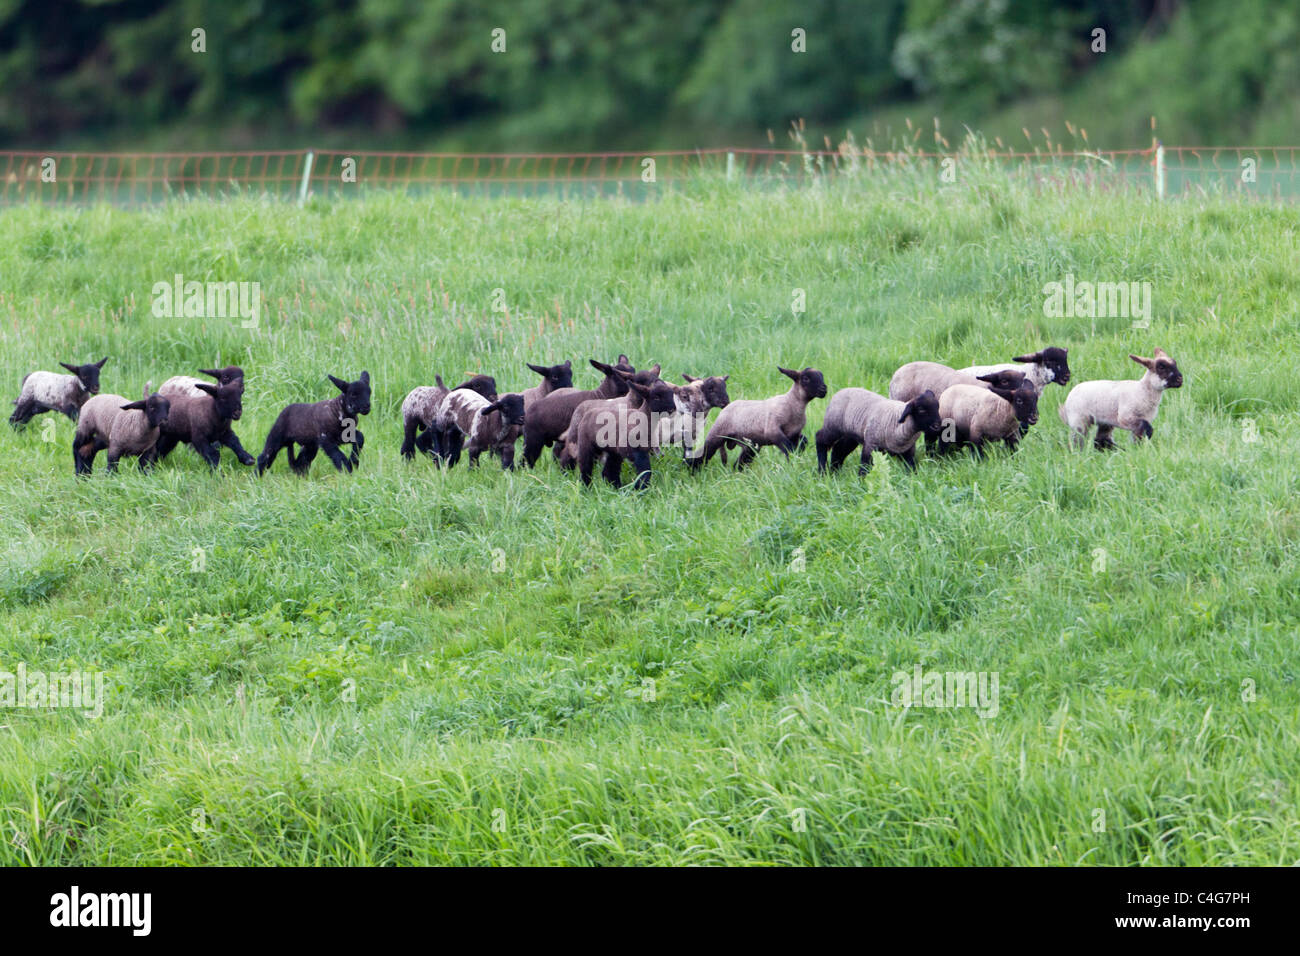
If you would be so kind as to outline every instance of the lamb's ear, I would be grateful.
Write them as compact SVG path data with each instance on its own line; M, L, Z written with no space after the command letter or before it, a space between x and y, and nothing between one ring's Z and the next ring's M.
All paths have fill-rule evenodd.
M368 371L363 370L360 377L359 381L363 384L368 386L370 383L370 377Z
M79 374L80 368L77 366L62 362L57 363L74 374Z
M596 369L607 375L612 375L615 371L613 367L594 359L589 359L590 364Z
M630 359L624 354L619 354L617 364L631 365Z
M909 401L910 402L906 403L898 421L899 424L904 423L909 416L914 412L914 403Z
M106 356L96 363L94 363L97 368L102 368L109 358Z
M486 416L488 414L501 410L501 402L496 402L481 409L481 414Z
M571 369L572 365L571 360L566 360L563 367L566 369Z
M722 376L721 381L725 383L726 382L727 382L729 378L729 374Z
M1015 391L995 388L991 388L990 391L1007 402L1013 402Z
M661 365L657 362L649 371L655 375L655 376L659 376L661 372Z
M701 380L697 378L683 372L682 377L686 382L691 383Z
M549 369L541 366L530 363L526 363L528 368L541 375L545 376L549 374Z
M981 381L992 383L999 381L1001 378L1001 373L990 373L988 374L975 376Z
M1013 358L1012 361L1020 363L1036 363L1042 361L1042 352L1018 356Z
M119 407L123 410L146 410L146 405L145 401L135 401Z
M327 375L328 379L342 392L346 392L348 387L348 383L332 375Z
M778 371L784 375L794 380L798 381L799 377L799 372L778 366Z
M208 384L210 383L194 383L194 387L214 397L217 397L220 391L219 386Z
M1160 347L1156 347L1153 354L1155 359L1168 359L1169 357L1167 353Z
M652 393L651 387L641 385L640 383L633 381L629 381L629 386L639 394L645 397L649 397Z
M1130 353L1129 358L1135 362L1149 369L1154 365L1154 361L1148 358L1144 358Z
M220 378L220 374L218 370L214 369L199 369L198 371L202 374L218 379Z

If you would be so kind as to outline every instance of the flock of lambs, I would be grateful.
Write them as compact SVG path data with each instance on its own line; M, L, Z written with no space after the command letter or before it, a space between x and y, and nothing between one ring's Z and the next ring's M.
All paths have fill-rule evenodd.
M739 449L737 468L744 468L765 444L779 448L786 456L802 447L807 405L829 392L820 370L778 370L794 382L787 392L764 400L730 400L724 377L691 378L683 387L660 379L660 365L638 372L622 354L614 365L590 360L604 378L592 389L573 388L572 363L527 366L543 377L540 385L499 396L493 377L479 374L451 389L437 375L436 385L415 387L403 401L404 439L400 452L410 460L418 449L450 468L464 452L473 466L484 451L497 456L505 469L513 468L517 440L524 437L524 462L531 468L548 445L561 465L578 470L585 485L598 462L608 483L620 487L623 460L631 462L638 489L649 484L652 454L679 445L688 464L699 468L719 452L725 465L728 449ZM890 381L888 398L863 388L841 388L830 400L822 427L815 435L819 470L836 469L860 446L860 472L865 473L876 451L894 456L913 469L918 436L942 453L964 445L980 458L987 443L1002 441L1012 450L1037 417L1038 398L1048 383L1066 384L1071 377L1065 349L1050 347L1003 364L956 369L924 360L901 366ZM231 427L241 417L245 375L239 367L199 370L216 383L178 375L136 401L98 391L104 360L79 366L59 363L72 374L35 371L24 377L10 422L17 429L42 412L61 411L77 424L72 450L76 475L89 474L98 451L106 450L109 472L123 456L136 456L143 471L183 442L216 468L221 444L229 448L243 465L255 464ZM277 418L255 463L260 476L284 448L292 471L304 475L319 450L341 471L355 467L365 440L358 419L370 411L370 376L364 370L355 382L328 376L340 394L316 403L290 404ZM1095 424L1097 448L1113 447L1113 429L1129 430L1136 440L1148 438L1164 389L1182 387L1182 375L1173 359L1158 347L1151 358L1129 355L1146 370L1138 380L1085 382L1071 389L1059 412L1080 447ZM700 448L698 440L711 408L722 409Z

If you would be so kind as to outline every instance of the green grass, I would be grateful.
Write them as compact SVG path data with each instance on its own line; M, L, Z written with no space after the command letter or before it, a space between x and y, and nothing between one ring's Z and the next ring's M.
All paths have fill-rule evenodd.
M1139 194L1039 193L973 173L951 188L902 176L764 193L704 182L645 203L370 197L349 203L181 202L146 210L13 208L0 213L0 376L14 395L25 371L110 355L103 386L126 395L195 367L236 362L249 372L241 437L254 454L283 404L332 395L326 376L370 371L376 388L360 472L338 476L321 456L305 481L280 464L260 481L225 455L215 476L185 447L154 473L72 478L67 420L0 436L0 670L103 669L110 691L103 716L0 709L0 863L546 864L1282 864L1300 858L1297 674L1300 320L1296 209L1212 199L1158 204ZM1152 442L1107 455L1070 452L1051 386L1038 424L1014 457L924 463L915 476L881 462L869 477L815 475L812 449L788 462L769 448L745 474L660 459L650 491L585 490L547 458L535 472L439 470L399 458L401 398L414 385L484 370L507 389L535 383L523 362L574 359L582 385L596 380L585 359L623 353L673 374L729 374L733 399L785 390L775 365L821 367L830 385L886 389L892 369L913 358L992 362L1047 343L1069 347L1075 380L1137 376L1126 354L1163 346L1181 363L1187 385L1164 400ZM256 332L234 320L153 318L149 290L179 272L189 279L260 281L268 305ZM1045 319L1042 286L1064 277L1154 283L1151 330L1117 319ZM999 713L891 706L892 674L920 664L928 671L998 671ZM793 289L807 291L807 313L790 313ZM505 289L509 313L490 311L495 288Z

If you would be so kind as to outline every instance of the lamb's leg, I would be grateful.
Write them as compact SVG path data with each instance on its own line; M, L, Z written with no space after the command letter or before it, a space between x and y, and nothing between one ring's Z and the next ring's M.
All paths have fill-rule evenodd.
M404 438L400 448L400 452L403 458L410 460L414 457L417 443L417 432L420 427L419 421L414 418L410 418L405 422L404 429Z
M231 428L227 428L220 441L235 454L238 461L242 464L246 466L254 464L255 459L244 449L237 436Z
M341 452L339 445L322 433L317 440L317 445L331 461L338 471L346 471L351 474L352 464ZM307 449L304 445L304 454Z
M633 450L632 462L636 475L633 487L637 490L642 490L649 486L651 475L651 465L649 453L643 449Z
M530 469L534 467L541 453L544 446L536 435L530 435L525 431L525 440L523 454L524 464Z
M363 432L358 428L354 428L354 439L350 455L350 461L355 467L359 462L360 453L364 446L365 438Z
M798 447L795 440L782 434L779 439L775 444L788 460L792 452L797 451ZM799 439L802 440L804 436L798 435Z
M860 476L865 476L871 471L873 457L871 449L869 445L863 444L858 472Z
M857 446L857 442L850 438L842 438L832 447L831 462L831 471L838 471L843 465L847 458ZM864 446L864 451L869 465L870 454Z
M981 439L973 439L969 443L973 457L977 460L981 461L985 459L986 455L984 448L984 441Z
M16 403L15 409L9 419L9 423L13 428L17 429L24 425L38 413L38 405L32 398L20 398Z
M748 444L743 444L739 455L737 459L736 470L741 472L756 456L757 452L756 448Z
M503 471L513 471L515 463L515 448L512 443L511 445L502 447L499 451L499 455L501 462Z
M175 435L161 434L154 446L156 457L160 459L165 458L175 447L178 444L179 440Z
M1008 437L1003 440L1010 453L1014 453L1018 447L1019 439L1019 435L1025 433L1020 431L1017 435Z
M917 470L917 466L915 450L914 444L913 446L897 456L904 464L907 469L913 472Z
M582 483L586 486L591 485L595 457L594 448L587 448L580 444L576 457L576 462Z
M1116 446L1112 436L1113 430L1113 426L1099 426L1094 441L1094 447L1098 450L1107 450L1114 449Z
M441 444L444 462L448 468L453 467L458 463L462 449L464 436L458 429L452 428L443 433Z
M75 475L83 475L91 473L96 452L95 443L93 437L87 438L79 435L74 437L73 447L74 471Z
M215 469L219 466L220 454L218 449L212 444L205 440L197 437L193 444L195 450L208 464L210 468ZM158 449L157 444L154 449Z
M291 467L295 474L304 475L308 473L311 464L316 456L318 449L316 445L311 444L309 445L302 445L301 449L296 458L291 460Z
M828 452L833 444L833 436L829 434L827 429L823 428L816 433L815 437L815 441L818 463L818 469L819 473L825 473L827 469L827 458Z
M1135 443L1150 438L1153 434L1153 428L1150 422L1144 419L1139 419L1132 428L1133 439Z
M806 437L801 431L798 435L797 440L794 442L791 450L795 453L802 453L806 447L807 443Z
M605 459L602 469L602 477L616 489L622 486L621 473L623 460L621 456L612 452L605 452Z

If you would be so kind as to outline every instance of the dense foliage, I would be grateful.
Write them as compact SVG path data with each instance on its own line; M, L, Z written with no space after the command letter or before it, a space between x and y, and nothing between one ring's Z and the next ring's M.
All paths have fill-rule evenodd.
M1262 133L1277 140L1294 127L1300 67L1296 4L1242 5L1219 0L1184 6L1176 0L800 0L661 0L653 5L627 0L321 0L311 3L252 0L0 0L0 142L31 144L67 139L131 141L164 129L181 129L227 143L344 129L394 137L528 148L671 144L691 147L710 135L757 138L800 117L828 129L909 104L996 132L998 110L1025 99L1052 97L1086 91L1091 107L1073 116L1077 123L1115 112L1110 146L1142 139L1148 114L1206 135L1256 133L1256 112L1264 112ZM1090 50L1095 28L1107 30L1107 54ZM493 30L505 30L505 52L493 52ZM794 53L794 30L804 30L805 53ZM204 52L194 52L195 29L204 30Z

